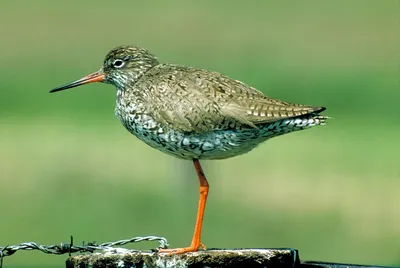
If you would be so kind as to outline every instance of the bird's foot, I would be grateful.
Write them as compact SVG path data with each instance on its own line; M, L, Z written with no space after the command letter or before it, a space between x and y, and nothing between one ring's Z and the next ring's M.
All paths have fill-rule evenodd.
M161 249L157 252L160 253L167 253L170 255L181 254L191 252L195 252L199 250L199 248L202 248L204 251L206 248L203 244L199 243L198 245L191 245L188 247L181 248L167 249Z

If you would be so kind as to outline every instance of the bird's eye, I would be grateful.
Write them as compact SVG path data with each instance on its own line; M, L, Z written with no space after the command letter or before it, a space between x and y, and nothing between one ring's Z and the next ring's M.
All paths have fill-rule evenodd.
M113 65L114 67L119 68L123 67L125 63L124 61L120 59L116 59L113 63Z

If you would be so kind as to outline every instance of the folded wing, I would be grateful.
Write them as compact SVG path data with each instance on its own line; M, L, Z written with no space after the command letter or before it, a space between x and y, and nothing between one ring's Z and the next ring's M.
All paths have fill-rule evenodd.
M149 110L155 120L179 131L200 133L216 130L255 128L262 124L266 124L289 118L322 112L326 108L294 104L267 97L257 90L241 82L218 73L205 70L165 64L155 67L146 74L146 78L138 81L142 90L146 91L146 96L151 99L152 104Z

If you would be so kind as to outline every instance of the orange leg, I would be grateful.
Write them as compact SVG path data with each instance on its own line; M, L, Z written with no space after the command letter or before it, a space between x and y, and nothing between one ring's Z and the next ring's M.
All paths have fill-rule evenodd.
M202 226L206 203L209 189L209 185L203 171L198 159L193 159L193 161L198 177L200 184L200 196L196 221L195 228L193 236L192 241L189 247L182 248L168 249L162 249L158 251L161 253L181 254L188 252L193 252L197 251L200 247L204 247L200 241Z

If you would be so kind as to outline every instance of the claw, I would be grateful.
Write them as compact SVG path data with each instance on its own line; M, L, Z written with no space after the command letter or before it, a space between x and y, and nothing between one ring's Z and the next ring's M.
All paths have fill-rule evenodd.
M186 247L184 248L166 249L161 249L157 252L160 253L167 253L170 255L181 254L190 252L194 252L198 251L200 247L204 250L207 248L204 245L200 243L199 245Z

